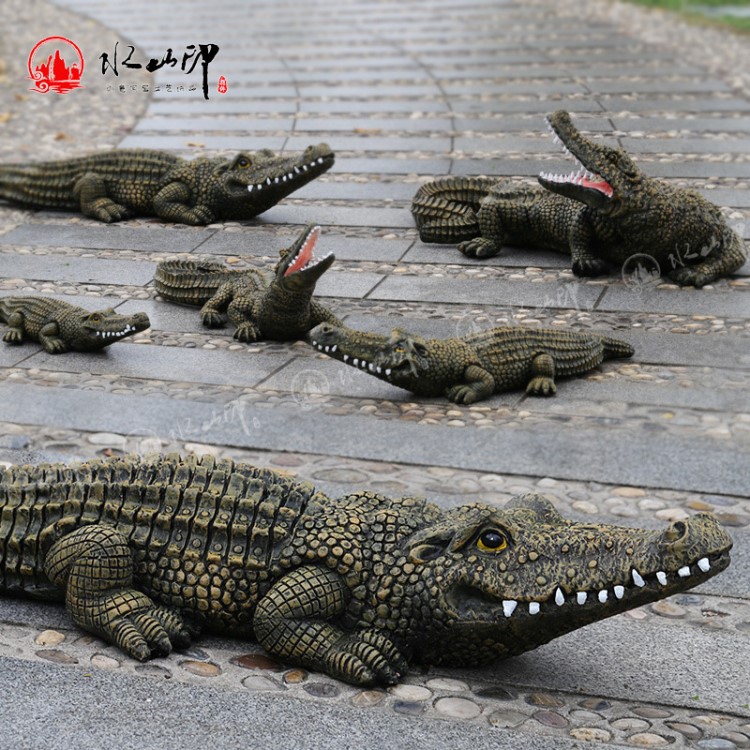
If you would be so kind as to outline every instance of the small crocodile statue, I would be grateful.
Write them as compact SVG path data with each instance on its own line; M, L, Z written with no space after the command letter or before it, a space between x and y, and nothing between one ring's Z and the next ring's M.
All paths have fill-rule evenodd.
M111 642L136 659L145 660L187 646L199 629L257 639L273 656L355 684L395 684L408 670L407 662L475 667L527 651L580 627L699 585L728 567L731 540L711 514L698 514L659 531L566 520L544 496L523 494L502 508L477 502L446 510L419 498L392 499L364 490L334 500L280 473L231 461L171 455L115 458L71 465L53 464L0 468L0 590L42 599L63 598L75 624Z
M122 149L71 159L33 164L0 164L0 198L26 208L80 211L88 217L109 223L137 216L156 216L167 221L201 226L222 220L246 220L255 217L330 168L334 162L334 154L325 143L308 148L300 155L282 156L268 150L238 153L234 158L201 158L186 160L164 151L145 149Z
M112 309L94 312L52 298L29 296L0 298L0 320L10 327L2 339L9 344L20 344L27 338L39 342L49 354L60 354L68 351L89 352L99 350L149 327L151 322L145 312L128 315L118 314Z
M309 332L307 339L318 351L421 396L445 396L455 403L468 404L487 398L494 393L526 387L527 395L550 396L556 393L555 377L582 374L596 367L605 359L631 357L635 350L625 342L598 334L514 326L494 328L461 337L425 339L398 328L394 329L390 337L324 323Z
M505 245L551 249L572 255L572 271L579 276L598 276L614 265L626 271L628 261L647 255L647 264L681 285L703 286L740 268L748 257L743 241L728 225L719 208L694 191L679 188L646 176L624 150L592 142L578 132L566 111L558 111L547 118L555 138L560 140L566 153L574 158L579 168L566 175L543 173L537 178L544 189L504 187L500 180L483 177L444 177L421 186L413 199L412 210L423 242L458 243L459 250L469 257L488 258L498 254Z
M280 252L280 258L272 275L253 269L236 271L216 262L187 260L165 261L158 264L155 276L155 288L166 301L203 306L200 312L204 325L208 327L221 327L227 318L236 328L234 337L241 341L250 342L260 339L284 341L302 338L311 328L322 322L338 324L338 320L328 308L312 298L317 281L336 259L332 252L321 258L315 257L315 247L321 231L319 226L310 225L304 229L293 244Z

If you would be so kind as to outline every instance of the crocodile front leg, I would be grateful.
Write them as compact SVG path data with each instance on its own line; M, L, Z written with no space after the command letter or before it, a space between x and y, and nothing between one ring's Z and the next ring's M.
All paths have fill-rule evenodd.
M152 202L153 210L157 216L168 221L193 225L206 225L212 223L216 218L214 212L206 205L191 205L192 192L189 186L182 182L175 181L167 184L155 195Z
M250 343L255 341L262 337L262 333L256 322L258 314L259 301L256 295L246 294L241 294L233 299L228 308L228 319L231 324L235 326L234 338L240 341Z
M691 285L700 288L722 276L730 274L739 268L745 263L747 256L743 241L733 230L726 228L721 244L702 262L692 266L681 267L669 273L669 277L681 286Z
M3 341L9 344L16 345L22 344L24 339L24 315L20 312L14 312L8 316L7 323L8 329L3 337Z
M556 392L556 386L554 382L555 370L555 363L552 356L546 353L535 356L532 362L531 369L532 378L527 385L526 392L528 395L539 396L553 396Z
M40 330L38 335L39 341L47 353L54 354L59 354L67 352L69 347L65 341L60 336L60 332L58 324L53 321L43 326Z
M489 195L484 200L477 214L479 236L458 244L458 250L467 256L480 259L492 257L500 253L507 240L508 233L504 225L504 212L507 208L508 201Z
M608 272L608 264L603 260L595 255L592 249L595 237L595 231L585 210L581 210L571 224L568 237L572 262L572 270L575 275L581 277L595 277Z
M178 614L153 602L147 595L133 588L133 559L126 537L112 528L98 525L91 525L76 529L55 542L46 557L44 569L47 576L56 585L65 589L66 607L76 624L116 645L132 657L143 661L154 655L167 655L173 647L182 648L190 644L190 636Z
M211 328L215 328L222 327L226 320L226 311L233 300L235 295L235 291L232 283L225 283L220 286L216 292L203 306L200 311L200 315L204 326Z
M277 656L326 673L331 676L358 685L377 684L395 684L409 668L392 642L379 631L372 629L346 634L325 620L343 613L348 601L350 591L339 574L329 569L312 566L305 566L292 571L276 582L257 606L253 626L256 637L266 650Z
M73 194L80 202L81 212L85 215L106 223L110 223L130 218L133 214L127 207L115 202L107 195L106 180L94 172L87 172L77 179L73 187Z
M469 365L464 372L464 377L467 382L450 387L446 392L447 397L452 401L458 404L470 404L483 399L487 398L493 394L495 389L495 381L491 374L483 368L477 365Z

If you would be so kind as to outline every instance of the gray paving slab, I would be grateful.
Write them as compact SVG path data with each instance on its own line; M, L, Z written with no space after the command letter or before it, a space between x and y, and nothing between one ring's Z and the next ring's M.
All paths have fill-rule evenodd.
M478 674L502 682L510 681L543 689L558 689L579 691L624 700L665 705L699 706L746 716L748 712L746 696L750 690L745 662L736 656L747 648L745 635L714 629L691 628L689 633L651 623L637 623L626 616L607 619L573 632L539 649L480 670Z
M257 119L245 117L235 119L207 116L182 118L174 117L149 117L141 119L134 127L134 131L175 132L186 131L191 132L242 131L253 136L256 132L272 132L279 131L288 132L293 126L294 121L292 117Z
M123 314L132 314L139 311L145 312L149 317L152 329L161 331L190 333L207 332L212 329L204 328L198 313L199 307L193 306L181 305L159 301L150 300L131 300L121 303L116 310ZM217 329L216 333L222 331L230 336L231 328Z
M542 133L547 133L544 117L540 114L526 117L505 116L501 117L485 117L481 118L466 116L455 118L456 131L490 132L499 134L517 131L532 131ZM576 123L581 130L591 132L612 132L612 125L608 118L591 115L576 115Z
M436 99L428 100L422 99L417 102L412 99L384 99L380 98L371 100L348 98L333 100L302 100L299 105L299 113L318 114L340 113L351 114L360 113L364 114L373 112L380 113L412 113L416 111L424 113L451 113L451 107L445 101Z
M403 263L446 263L452 265L458 265L476 267L513 267L570 268L570 259L563 254L545 250L532 250L509 247L503 250L500 254L488 259L480 260L467 257L458 251L454 245L428 244L417 241L403 258Z
M444 132L452 130L452 119L445 117L440 118L434 117L393 117L387 118L377 117L365 119L348 117L342 118L297 117L295 125L295 133L339 132L337 131L355 132L359 129L364 129L368 131L377 131Z
M457 83L445 83L442 87L448 95L465 96L476 95L485 98L494 95L520 94L525 95L537 94L542 95L577 94L589 93L587 87L580 83L567 82L563 83L557 83L549 81L538 83L533 82L511 83L477 83L473 84Z
M337 271L333 270L326 273L318 282L316 286L316 296L321 297L346 298L364 298L384 279L383 275L371 272L359 272Z
M283 150L287 137L271 136L209 136L202 133L194 134L186 134L181 135L139 134L126 136L120 144L120 148L144 148L170 150L222 149L233 150L258 150L266 148L278 151Z
M693 315L708 314L736 318L750 318L750 295L730 289L705 290L696 290L692 287L672 290L659 288L634 290L623 286L608 286L597 306L598 311L646 311L654 313L664 313Z
M713 139L705 139L678 137L672 138L640 138L624 137L620 139L624 148L632 154L644 153L713 154L743 154L750 153L750 139L731 138ZM750 164L745 166L750 170Z
M447 136L424 137L419 135L413 136L382 136L365 134L352 136L346 136L335 134L326 140L334 151L339 150L343 151L392 152L402 151L406 152L419 151L427 153L431 152L446 153L451 150L451 138ZM311 136L294 135L289 138L284 148L292 151L303 150L310 142Z
M573 307L580 309L592 309L602 292L601 288L575 282L545 283L499 280L487 285L486 280L451 279L448 284L445 277L401 276L390 276L370 295L370 299L399 300L419 300L427 302L460 303L470 300L475 304L486 304L540 307L544 308Z
M452 160L446 157L421 159L417 158L373 157L353 157L337 155L335 170L340 173L350 173L355 174L364 173L376 175L383 174L387 175L396 174L441 175L448 174L451 168Z
M333 252L338 260L363 260L395 262L399 260L414 242L410 240L389 240L377 238L355 238L333 233L324 226L322 234L316 249L318 254ZM199 253L230 255L261 255L275 257L280 249L289 245L296 239L297 234L293 232L270 236L266 233L249 230L241 232L218 232L200 247Z
M729 93L733 90L725 83L716 79L701 79L697 77L691 80L680 81L668 80L621 80L605 81L590 79L588 83L591 91L595 94L629 94L633 95L653 93L659 94L676 93Z
M691 113L722 112L737 113L750 111L750 101L735 97L713 97L709 95L703 95L698 98L692 97L659 97L649 96L635 97L631 95L627 97L607 96L601 98L601 103L608 111L615 113L624 111L631 112L653 112L659 115L670 112L687 112Z
M365 200L382 200L390 203L394 201L411 201L418 187L413 184L398 182L359 182L355 181L347 182L327 182L316 180L295 191L294 198L313 200L346 200L350 201Z
M716 118L694 117L632 117L615 115L610 119L617 129L625 132L636 131L652 132L657 131L685 131L695 133L717 132L746 133L750 132L750 117L728 117Z
M388 750L426 745L437 750L471 750L490 741L497 750L550 750L550 738L463 722L449 722L385 711L365 711L342 701L330 702L323 711L317 702L294 699L281 693L235 692L203 685L186 685L94 670L7 658L0 673L0 691L15 698L3 706L3 740L19 750L116 747L122 750L200 750L208 746L233 746L251 739L258 747L270 747L278 742L279 726L284 728L285 741L298 750L347 750L354 747ZM555 747L564 750L577 750L581 743L562 737L555 737ZM76 717L68 722L62 717Z
M117 224L101 226L27 223L20 226L0 236L0 245L22 245L108 249L119 249L155 252L191 252L214 234L216 230L179 226L169 229L153 228L141 229Z
M211 115L224 114L235 114L246 115L250 108L254 114L267 113L275 115L292 114L296 113L298 106L295 100L258 101L242 97L233 96L219 100L211 99L210 107L208 111ZM193 116L196 111L195 101L168 100L151 101L146 116L171 115L186 115Z
M125 343L109 347L101 352L85 354L70 352L62 356L39 352L22 363L23 367L69 372L81 372L97 374L115 374L122 377L149 378L183 382L253 386L283 365L289 357L288 353L262 353L251 351L204 350L179 347L160 347ZM202 330L198 325L192 330Z
M15 277L38 280L102 283L110 283L116 278L120 284L145 285L151 281L154 269L149 265L128 261L81 258L72 256L30 255L21 255L0 253L0 265L5 276L9 278Z
M372 227L411 228L415 225L411 214L407 208L352 208L348 206L313 205L299 205L287 203L283 203L274 207L262 214L262 221L269 223L298 224L318 223L322 226L355 226Z
M587 112L600 113L605 109L595 98L566 98L564 95L553 100L527 100L497 99L484 101L479 98L465 99L458 99L454 98L451 102L451 107L454 112L461 114L479 113L484 115L493 114L510 114L515 113L522 114L547 114L558 108L562 108L574 113L582 113Z
M288 408L264 409L233 403L220 406L140 395L131 396L15 384L0 382L0 421L96 430L105 422L113 432L128 434L154 434L187 440L258 449L322 454L372 460L444 466L498 473L549 477L733 495L747 494L747 447L707 437L701 440L673 436L667 443L660 434L620 430L559 426L553 433L545 426L498 431L482 431L372 419L358 415L341 417ZM368 440L352 441L352 435L368 435ZM540 470L539 451L544 453L544 467Z
M750 190L744 189L720 189L698 189L700 193L717 205L739 208L750 208Z

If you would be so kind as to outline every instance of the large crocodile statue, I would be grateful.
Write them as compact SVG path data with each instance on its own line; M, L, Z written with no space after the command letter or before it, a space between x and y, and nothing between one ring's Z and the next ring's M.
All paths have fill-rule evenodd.
M504 508L476 503L445 510L419 498L390 499L364 490L334 500L279 473L225 460L171 456L117 458L72 465L51 464L0 469L0 589L39 598L63 598L75 623L113 643L140 661L186 646L199 628L256 639L274 656L356 684L394 684L407 672L407 662L475 667L529 650L582 626L699 585L726 568L732 543L715 518L703 513L655 531L565 520L546 499L535 494L516 497Z
M330 168L334 162L334 154L325 143L307 148L302 154L283 156L268 150L238 153L234 158L201 158L186 160L164 151L145 149L122 149L82 157L50 162L0 165L0 198L27 208L80 211L87 216L108 223L123 220L137 215L158 217L167 221L203 226L219 220L246 220L255 217Z
M0 320L8 325L9 329L2 339L7 343L15 345L23 343L24 339L28 338L41 344L47 353L54 354L64 353L70 350L81 352L96 351L150 327L149 317L144 313L129 315L118 314L112 309L93 312L53 298L29 296L0 298Z
M635 350L625 342L599 334L515 326L494 328L461 337L426 339L397 328L388 336L355 330L347 327L323 323L309 332L307 339L318 350L340 361L421 396L445 396L455 403L468 404L487 398L494 393L521 388L532 396L550 396L556 393L555 377L582 374L596 367L605 359L631 357Z
M577 130L566 111L558 111L548 117L549 127L579 168L566 175L543 173L537 179L544 189L504 187L501 180L483 177L443 177L420 187L413 200L412 209L423 242L458 244L459 251L470 257L487 258L498 254L505 245L551 249L572 255L572 271L579 276L596 276L607 272L609 265L624 269L628 260L647 255L650 270L656 262L660 272L679 284L701 287L741 267L748 256L743 241L728 225L719 208L694 191L679 188L646 176L624 150L592 142Z
M158 264L155 275L155 287L164 300L193 305L203 305L200 314L206 327L221 327L227 318L235 327L234 337L242 341L251 342L262 338L282 341L300 339L313 327L324 321L337 324L338 320L328 308L312 298L317 281L336 259L332 253L316 259L315 249L320 233L320 227L311 225L303 230L296 241L290 247L280 251L280 258L272 275L253 269L236 271L216 262L187 260L164 261Z

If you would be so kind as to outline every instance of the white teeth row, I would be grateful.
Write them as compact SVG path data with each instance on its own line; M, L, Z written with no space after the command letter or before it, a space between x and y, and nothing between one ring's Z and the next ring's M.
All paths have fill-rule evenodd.
M97 331L96 335L102 338L109 338L122 336L132 331L136 331L136 328L128 325L123 330L119 332Z
M325 162L323 157L319 157L309 164L304 165L300 167L295 166L292 171L284 175L273 178L269 177L264 182L257 184L252 184L247 187L248 192L260 191L265 187L286 182L293 179L295 175L298 175L309 170L317 165L321 165Z
M316 257L313 250L313 254L307 264L298 270L298 272L305 270L325 260L332 255L332 251L327 253L326 255L321 258ZM304 249L304 244L298 253L290 262L288 267L293 266Z
M576 184L579 185L585 180L592 181L600 180L600 177L581 167L578 172L571 172L566 175L562 174L550 173L544 172L540 173L540 177L549 182Z
M518 602L514 600L502 600L504 617L510 617L516 610ZM633 582L639 589L647 584L639 572L634 568L630 571ZM555 592L554 601L557 606L563 606L566 602L565 594L559 586ZM591 592L580 591L575 593L575 600L578 605L585 605ZM711 568L709 559L705 557L698 560L696 564L700 571L707 573ZM625 587L621 585L615 585L612 590L615 598L619 600L625 596ZM531 616L540 613L540 602L528 602L528 611ZM608 589L603 589L597 592L596 597L600 603L605 604L609 597ZM668 581L667 574L663 571L658 571L655 577L661 586L666 586ZM691 575L691 566L684 566L677 571L678 576L684 578Z
M356 358L352 358L344 353L343 358L344 363L350 364L355 367L366 370L375 374L384 374L389 378L392 371L390 367L385 369L363 359ZM312 345L320 351L327 354L334 354L337 350L337 345L328 346L320 344L313 339Z

